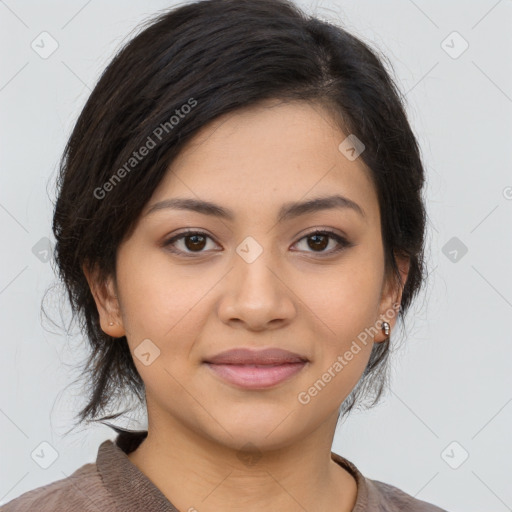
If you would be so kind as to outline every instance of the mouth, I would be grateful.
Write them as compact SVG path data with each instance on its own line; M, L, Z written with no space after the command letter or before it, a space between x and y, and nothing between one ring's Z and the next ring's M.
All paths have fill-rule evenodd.
M291 378L302 370L310 361L304 356L280 349L252 350L243 348L227 351L208 359L203 362L218 378L237 387L247 389L264 389L272 387Z
M263 389L272 387L290 378L302 370L308 362L299 362L295 363L287 363L271 365L241 365L205 363L218 377L227 382L239 387L249 389Z

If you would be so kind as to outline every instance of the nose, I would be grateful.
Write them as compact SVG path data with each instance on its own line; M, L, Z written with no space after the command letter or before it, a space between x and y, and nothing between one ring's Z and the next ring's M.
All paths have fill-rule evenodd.
M278 264L271 256L270 251L264 251L253 261L245 258L236 253L233 258L233 268L225 277L218 309L219 318L225 323L234 325L239 324L252 331L259 331L282 327L290 323L297 313L297 299L292 291L293 286L283 269L283 265Z

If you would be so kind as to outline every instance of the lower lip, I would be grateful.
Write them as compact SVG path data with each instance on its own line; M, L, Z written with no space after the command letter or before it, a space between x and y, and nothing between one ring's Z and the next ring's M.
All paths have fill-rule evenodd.
M299 363L287 363L279 365L263 365L259 366L255 365L246 365L216 364L206 363L209 368L217 375L226 381L237 386L248 389L263 389L272 387L290 378L304 368L307 362Z

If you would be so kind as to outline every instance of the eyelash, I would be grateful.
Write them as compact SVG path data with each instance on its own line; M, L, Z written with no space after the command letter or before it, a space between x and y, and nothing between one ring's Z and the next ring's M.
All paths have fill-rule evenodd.
M338 253L343 250L353 246L353 244L347 241L345 238L334 232L329 230L318 230L309 233L299 239L297 243L305 239L318 235L324 235L334 240L338 243L338 247L333 250L325 252L321 251L310 251L314 254L316 253L320 255L324 254L330 256ZM184 257L196 257L193 255L205 253L205 251L188 252L177 250L172 245L179 240L196 235L199 235L213 240L214 239L205 232L190 230L174 236L163 243L163 246L169 248L169 251Z

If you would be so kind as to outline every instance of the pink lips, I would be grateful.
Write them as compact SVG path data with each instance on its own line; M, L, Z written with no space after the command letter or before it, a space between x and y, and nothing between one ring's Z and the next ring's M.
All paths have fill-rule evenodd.
M298 373L308 362L307 358L285 350L275 348L255 351L243 348L226 351L208 359L204 362L217 376L230 383L243 388L252 389L262 389L274 386Z

